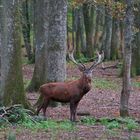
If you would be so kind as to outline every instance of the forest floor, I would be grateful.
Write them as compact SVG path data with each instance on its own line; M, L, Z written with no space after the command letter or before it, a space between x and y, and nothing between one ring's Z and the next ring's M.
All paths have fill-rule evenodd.
M101 119L103 120L107 119L114 120L114 118L119 118L120 116L119 112L121 88L122 88L122 80L119 76L120 72L120 69L112 68L103 70L99 65L93 72L93 80L92 84L93 84L92 90L83 97L78 106L77 112L79 113L84 112L88 113L88 116L77 116L78 123L74 124L74 128L69 131L62 129L53 129L45 130L41 129L34 131L30 129L16 128L12 128L12 131L15 131L18 140L39 140L37 139L46 140L140 140L140 123L138 123L138 127L135 128L135 124L128 120L128 124L126 126L122 125L118 125L115 121L112 121L112 124L108 123L100 123L98 122L93 124L91 118ZM140 121L140 77L136 77L132 79L132 87L129 104L129 109L130 117L136 120ZM68 120L70 115L69 109L69 105L63 105L65 106L58 105L60 106L54 108L48 107L46 115L51 119L56 120L54 121L60 122L64 120ZM81 73L78 70L75 65L68 64L67 71L67 80L71 80L79 78ZM30 82L33 72L33 65L24 65L23 68L24 77L24 81L25 85ZM28 93L27 96L31 103L35 102L39 95L38 93ZM106 62L105 65L108 66L115 62ZM89 62L87 65L88 66L92 65ZM132 128L134 124L134 129ZM11 128L8 130L11 131ZM39 114L42 115L42 113ZM83 120L83 124L82 121L80 121Z

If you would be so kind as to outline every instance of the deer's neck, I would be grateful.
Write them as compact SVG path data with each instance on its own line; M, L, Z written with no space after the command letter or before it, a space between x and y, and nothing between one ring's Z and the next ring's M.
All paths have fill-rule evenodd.
M79 88L81 89L82 93L82 94L86 94L91 88L91 81L89 80L83 75L79 80Z

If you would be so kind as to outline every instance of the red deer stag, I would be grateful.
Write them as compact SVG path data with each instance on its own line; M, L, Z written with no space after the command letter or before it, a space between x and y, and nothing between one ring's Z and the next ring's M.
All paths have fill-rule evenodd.
M101 55L98 51L97 54L98 55L97 57L98 59L94 62L92 66L88 68L86 68L84 64L76 62L73 56L73 52L68 54L70 55L69 56L72 61L77 65L79 70L82 72L82 76L78 80L66 82L60 82L48 83L41 86L39 90L40 94L40 100L42 97L43 101L40 103L39 104L37 110L37 116L42 108L44 117L46 117L46 110L50 100L54 101L66 103L70 103L70 119L71 121L75 121L76 119L76 109L78 105L79 102L85 94L89 92L91 88L91 84L92 72L95 67L102 62L104 54L102 53Z

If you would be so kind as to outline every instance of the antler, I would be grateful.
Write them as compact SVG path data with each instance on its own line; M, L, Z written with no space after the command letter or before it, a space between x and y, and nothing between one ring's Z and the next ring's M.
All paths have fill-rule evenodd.
M74 58L73 54L74 50L70 51L72 52L69 51L68 53L70 60L76 64L81 71L82 69L82 71L86 69L85 65L81 63L78 63Z
M102 62L104 58L104 52L102 51L101 55L97 50L97 58L99 59L95 60L94 64L88 69L91 71L98 65L101 63L102 63Z

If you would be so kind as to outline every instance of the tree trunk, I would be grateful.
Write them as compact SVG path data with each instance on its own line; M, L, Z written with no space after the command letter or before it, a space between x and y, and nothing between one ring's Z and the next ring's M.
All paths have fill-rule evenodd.
M32 59L31 44L30 38L31 26L29 12L29 2L30 1L26 0L22 2L22 17L21 15L22 23L22 29L24 41L25 46L27 54L28 60L31 61Z
M3 100L3 104L6 106L14 104L21 104L25 107L28 107L28 103L25 96L23 84L22 69L21 60L21 56L20 31L20 16L19 18L20 11L19 13L20 2L17 0L13 1L9 0L2 0L3 7L2 10L2 16L3 20L2 27L2 35L3 33L2 40L2 88Z
M113 23L112 32L111 47L111 59L114 60L118 59L119 57L120 42L120 26L119 21L115 18L113 18Z
M74 50L75 48L75 33L76 29L75 20L75 8L72 8L72 46Z
M44 30L48 27L45 27L44 20L45 8L45 4L44 0L39 0L41 1L35 0L34 0L34 4L35 12L34 10L35 14L34 12L35 17L34 22L34 33L35 41L34 39L35 43L34 41L35 49L35 66L33 76L31 81L27 89L27 90L31 92L36 91L38 91L39 87L47 81L47 79L44 75L46 70L45 65L45 61L48 61L45 58L45 32Z
M45 45L46 45L45 51L46 57L45 59L47 60L45 64L46 70L47 68L45 75L43 76L47 77L47 82L49 82L64 81L66 78L66 42L67 30L66 26L67 22L67 2L64 0L49 0L48 3L47 9L46 10L46 14L45 23L48 23L48 27L47 29L45 28L46 41Z
M80 15L81 17L80 8L78 9L79 8L75 9L75 15L76 29L76 57L79 58L80 58L81 54L81 47L80 40L81 42L80 38L81 40L80 35L81 25L80 27L81 23L81 19Z
M120 114L122 117L129 116L129 108L128 110L129 97L131 89L131 79L130 75L131 69L131 49L132 37L133 33L132 30L132 26L134 21L133 20L133 7L132 0L126 0L126 6L127 4L126 11L125 21L124 36L124 40L125 44L124 47L123 68L123 86L121 94L120 105Z
M133 45L135 47L133 47L132 62L132 76L140 75L140 44L139 46L140 42L140 32L138 32L135 36L134 42Z
M95 49L99 49L99 41L100 27L101 26L100 23L101 18L100 20L101 16L101 11L97 11L96 20L96 27L95 32L94 43L94 47ZM97 9L100 9L100 6L97 6Z
M140 58L140 44L139 46L140 42L140 5L139 2L136 6L135 4L135 8L139 9L136 11L135 11L134 15L135 13L135 26L139 31L136 33L133 43L134 48L133 46L132 62L132 74L133 76L138 75L140 75L140 60L139 62Z
M104 50L104 46L106 35L106 26L105 19L106 15L102 15L101 13L102 17L101 15L102 18L100 18L101 31L102 31L99 39L98 46L99 50ZM102 6L100 9L102 14L103 13L105 12L105 6Z
M83 8L81 5L79 8L79 26L78 24L79 28L80 36L81 47L81 51L83 54L84 56L86 52L86 43L85 32L84 21L83 12Z
M106 7L105 14L106 12L105 16L106 15L105 19L106 29L106 36L104 46L105 59L110 60L111 52L111 44L112 30L112 17L109 13L108 9Z
M2 13L1 15L2 11L2 4L1 0L0 1L0 107L2 104L2 97L3 99L2 95L3 97L2 93L1 89L2 91L1 82L2 82L1 75L1 54L2 44L1 40L2 42L2 27L1 29L2 25Z
M120 43L122 44L120 44L121 58L124 56L124 22L120 22L120 36L121 42Z
M86 40L87 55L86 53L87 57L92 58L94 53L94 47L93 49L94 45L94 41L93 38L95 30L95 14L96 16L95 10L93 6L89 6L86 2L85 4L84 2L83 7L84 22L85 26Z

